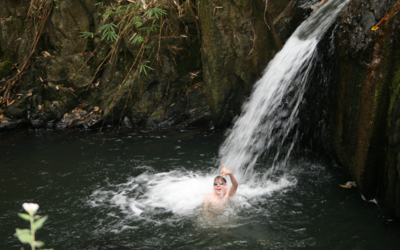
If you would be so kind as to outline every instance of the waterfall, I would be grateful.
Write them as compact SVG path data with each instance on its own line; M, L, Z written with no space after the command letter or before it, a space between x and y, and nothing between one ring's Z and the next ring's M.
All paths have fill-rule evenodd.
M299 26L282 49L274 58L265 69L261 78L256 83L249 99L243 106L243 113L236 121L231 131L219 151L219 163L224 165L234 173L239 182L249 182L257 183L257 180L268 178L275 170L283 169L296 142L297 132L293 130L298 122L297 116L310 74L316 61L316 48L319 41L332 24L339 13L349 0L331 0L321 7ZM271 167L264 174L255 173L254 166L262 154L267 151L273 152Z
M317 44L343 7L350 0L331 0L317 11L300 26L282 49L269 64L262 77L255 85L254 90L249 100L243 107L243 112L234 125L232 130L220 149L219 163L223 164L234 173L239 182L240 186L232 200L233 205L231 210L227 209L227 215L236 215L235 208L253 209L253 213L259 213L260 208L257 204L260 200L273 193L296 185L297 178L289 171L285 172L284 168L296 140L295 129L298 109L303 96L310 73L315 69L314 65L317 61L315 57ZM153 214L158 221L160 214L170 210L173 214L186 216L201 212L201 207L206 195L213 192L213 180L216 175L214 170L210 172L202 170L188 170L179 166L174 166L171 171L159 173L149 166L141 166L147 170L137 176L131 178L124 183L111 183L94 191L89 199L89 204L94 207L101 206L112 206L117 207L125 214L132 214L135 218L153 220ZM263 173L254 168L258 159L266 151L273 152L272 163L266 172L263 168ZM173 218L180 220L179 216Z

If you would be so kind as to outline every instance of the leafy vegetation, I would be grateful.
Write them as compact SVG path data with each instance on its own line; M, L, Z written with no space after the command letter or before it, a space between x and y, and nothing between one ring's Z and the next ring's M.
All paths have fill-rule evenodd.
M115 61L116 51L124 51L119 46L120 40L126 38L129 34L133 33L128 41L132 44L146 44L149 36L152 32L158 32L162 27L154 22L159 19L168 14L166 11L160 8L160 1L153 1L143 0L141 1L129 1L129 4L112 4L108 6L101 2L95 4L98 8L103 9L103 12L98 14L101 17L104 24L97 30L101 35L101 40L106 40L110 42L113 42L110 61ZM143 72L147 75L147 70L154 70L149 66L142 64L139 60L138 65L139 73ZM81 33L81 37L85 39L93 39L95 35L93 32L86 31ZM148 25L150 20L151 25ZM141 52L144 53L143 49Z
M151 35L160 32L159 36L161 37L162 23L162 18L168 14L162 7L162 1L154 0L150 0L133 1L129 0L118 3L113 3L107 6L102 2L96 3L97 8L101 11L98 15L101 19L102 24L95 33L90 31L81 32L81 36L85 39L93 39L98 33L101 37L101 41L111 42L110 51L106 58L97 69L94 75L93 80L95 79L97 73L107 60L112 67L115 67L119 53L124 52L123 41L128 41L128 43L141 46L137 54L135 59L127 73L125 78L116 90L112 102L108 105L111 109L117 96L132 70L136 71L135 77L139 77L143 73L147 76L149 70L154 70L149 60L152 53L145 55L146 49L150 48L147 44ZM107 110L104 115L107 116ZM159 47L161 46L159 41Z
M106 24L99 28L99 31L102 32L102 40L104 40L104 38L107 38L107 41L115 41L117 40L119 36L115 33L115 29L118 28L114 23L108 23L110 24Z
M71 39L76 39L76 34L83 39L91 40L87 42L78 41L79 45L82 44L81 50L76 50L78 55L84 58L83 65L78 70L68 77L67 82L78 81L79 75L88 63L93 71L88 72L93 78L86 79L82 86L87 85L87 90L92 89L97 91L91 95L102 95L102 99L106 101L105 118L109 109L112 112L115 107L114 101L119 105L121 96L126 94L127 101L124 107L129 107L156 77L163 81L179 72L181 59L191 52L180 45L184 44L191 45L191 38L189 26L185 24L185 4L195 6L191 1L181 0L120 0L116 1L100 2L93 3L96 15L93 19L91 13L87 24L87 30L79 30L83 25L71 30ZM62 41L55 39L55 45L51 48L46 44L41 44L41 35L55 30L45 29L47 21L56 24L64 20L61 14L66 10L62 0L31 0L26 20L25 31L33 35L24 45L29 52L29 56L24 58L17 65L13 61L11 72L15 77L6 79L6 85L0 100L0 114L4 113L7 107L18 101L21 97L17 90L24 81L23 77L28 68L35 60L33 56L35 52L46 57L53 57L61 56ZM42 82L46 74L41 71L40 82L35 80L34 84L48 86ZM118 72L125 75L110 75L109 72ZM78 65L68 65L70 69ZM50 51L51 55L45 51L43 49ZM157 74L150 72L157 70ZM197 21L195 20L198 33ZM177 64L176 58L180 59Z

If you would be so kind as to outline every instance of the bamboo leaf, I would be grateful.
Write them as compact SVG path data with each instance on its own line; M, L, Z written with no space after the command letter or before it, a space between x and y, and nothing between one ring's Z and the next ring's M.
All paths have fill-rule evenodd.
M83 34L78 37L83 37L85 39L90 38L88 37L93 38L94 37L94 33L90 32L81 32L79 33Z
M154 69L146 65L144 66L149 69L154 70Z
M133 40L132 43L134 44L138 43L142 43L144 40L144 39L141 35L137 34Z
M164 10L157 8L154 8L147 10L144 14L143 16L148 16L148 18L150 18L154 15L158 20L161 15L167 15L167 12Z
M102 32L102 39L103 41L106 37L108 41L109 40L114 41L118 39L119 37L115 32L115 28L119 28L113 23L109 23L104 25L99 28L99 31Z

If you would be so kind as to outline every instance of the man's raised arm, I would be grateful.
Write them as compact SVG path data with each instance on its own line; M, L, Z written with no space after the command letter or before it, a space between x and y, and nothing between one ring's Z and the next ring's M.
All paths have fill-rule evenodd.
M229 170L222 164L221 163L222 167L221 174L220 176L227 175L229 175L232 183L232 185L229 189L228 194L229 192L229 196L233 196L235 194L238 187L238 183L236 179L230 170Z

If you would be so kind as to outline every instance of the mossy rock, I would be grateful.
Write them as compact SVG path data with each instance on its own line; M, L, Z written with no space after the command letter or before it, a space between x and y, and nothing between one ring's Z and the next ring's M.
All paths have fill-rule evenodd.
M12 63L9 61L5 61L0 64L0 79L2 79L2 78L7 76L10 72L12 67Z

